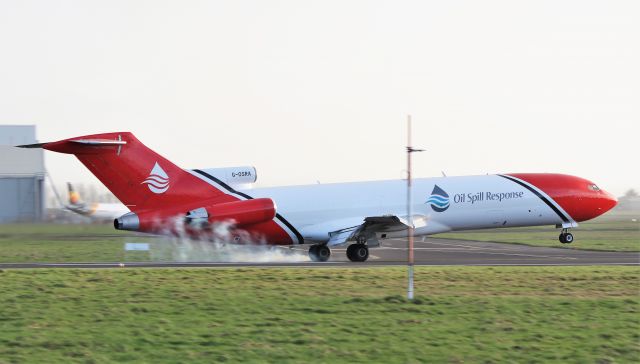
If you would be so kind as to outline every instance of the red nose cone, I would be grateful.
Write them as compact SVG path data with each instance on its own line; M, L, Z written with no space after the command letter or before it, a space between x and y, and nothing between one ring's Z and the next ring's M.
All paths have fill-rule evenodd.
M603 195L601 203L601 210L602 210L601 214L603 214L608 211L612 209L617 205L618 201L618 200L615 196L608 192L602 190L603 194Z
M566 211L574 220L579 222L592 219L603 214L617 205L617 198L611 194L601 189L591 181L578 177L559 174L511 174L509 175L528 182L544 192Z

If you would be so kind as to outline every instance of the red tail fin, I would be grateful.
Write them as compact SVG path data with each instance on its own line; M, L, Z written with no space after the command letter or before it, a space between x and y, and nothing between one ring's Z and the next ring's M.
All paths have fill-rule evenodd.
M174 164L145 146L132 134L128 132L115 132L77 137L41 145L44 149L64 153L73 154L125 205L135 212L148 209L174 207L223 195L224 193Z

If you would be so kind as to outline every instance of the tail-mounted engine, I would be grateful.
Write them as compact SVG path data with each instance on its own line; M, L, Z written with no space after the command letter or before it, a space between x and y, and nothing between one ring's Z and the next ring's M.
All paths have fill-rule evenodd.
M249 200L218 203L210 203L198 208L192 208L185 214L183 209L174 208L170 210L154 211L145 211L138 213L130 212L114 220L114 227L119 230L155 232L168 226L173 226L177 223L182 224L188 228L205 228L214 223L228 221L237 227L242 227L256 224L272 220L276 215L276 207L274 201L268 198L259 198Z
M235 226L240 227L259 223L272 220L276 214L276 207L272 199L266 198L258 198L249 200L215 204L191 210L185 215L185 224L192 226L200 226L204 223L211 223L231 220Z

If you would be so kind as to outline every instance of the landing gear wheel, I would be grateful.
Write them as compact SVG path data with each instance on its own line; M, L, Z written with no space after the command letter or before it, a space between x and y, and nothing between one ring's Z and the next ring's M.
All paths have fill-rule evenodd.
M573 242L574 238L572 234L570 233L566 233L564 238L565 242L565 243L569 244Z
M312 245L309 249L309 256L312 261L317 262L323 262L327 261L330 257L331 253L330 249L325 245Z
M348 246L347 251L347 256L350 261L357 262L363 262L367 260L369 256L369 251L367 245L358 243L356 244L352 244Z
M353 251L355 247L356 244L352 244L347 247L346 252L347 257L350 261L354 261L354 255Z
M309 258L313 261L317 261L316 256L317 255L316 251L317 245L311 245L309 248L308 252Z
M569 244L573 242L574 241L574 237L571 233L567 232L562 232L559 237L560 242L564 244Z

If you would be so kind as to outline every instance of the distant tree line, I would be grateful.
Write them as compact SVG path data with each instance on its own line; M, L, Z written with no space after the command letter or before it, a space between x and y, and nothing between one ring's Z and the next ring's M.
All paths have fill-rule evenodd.
M618 204L616 208L617 210L628 211L634 210L635 211L640 211L640 196L635 189L629 189L623 196L618 198Z

